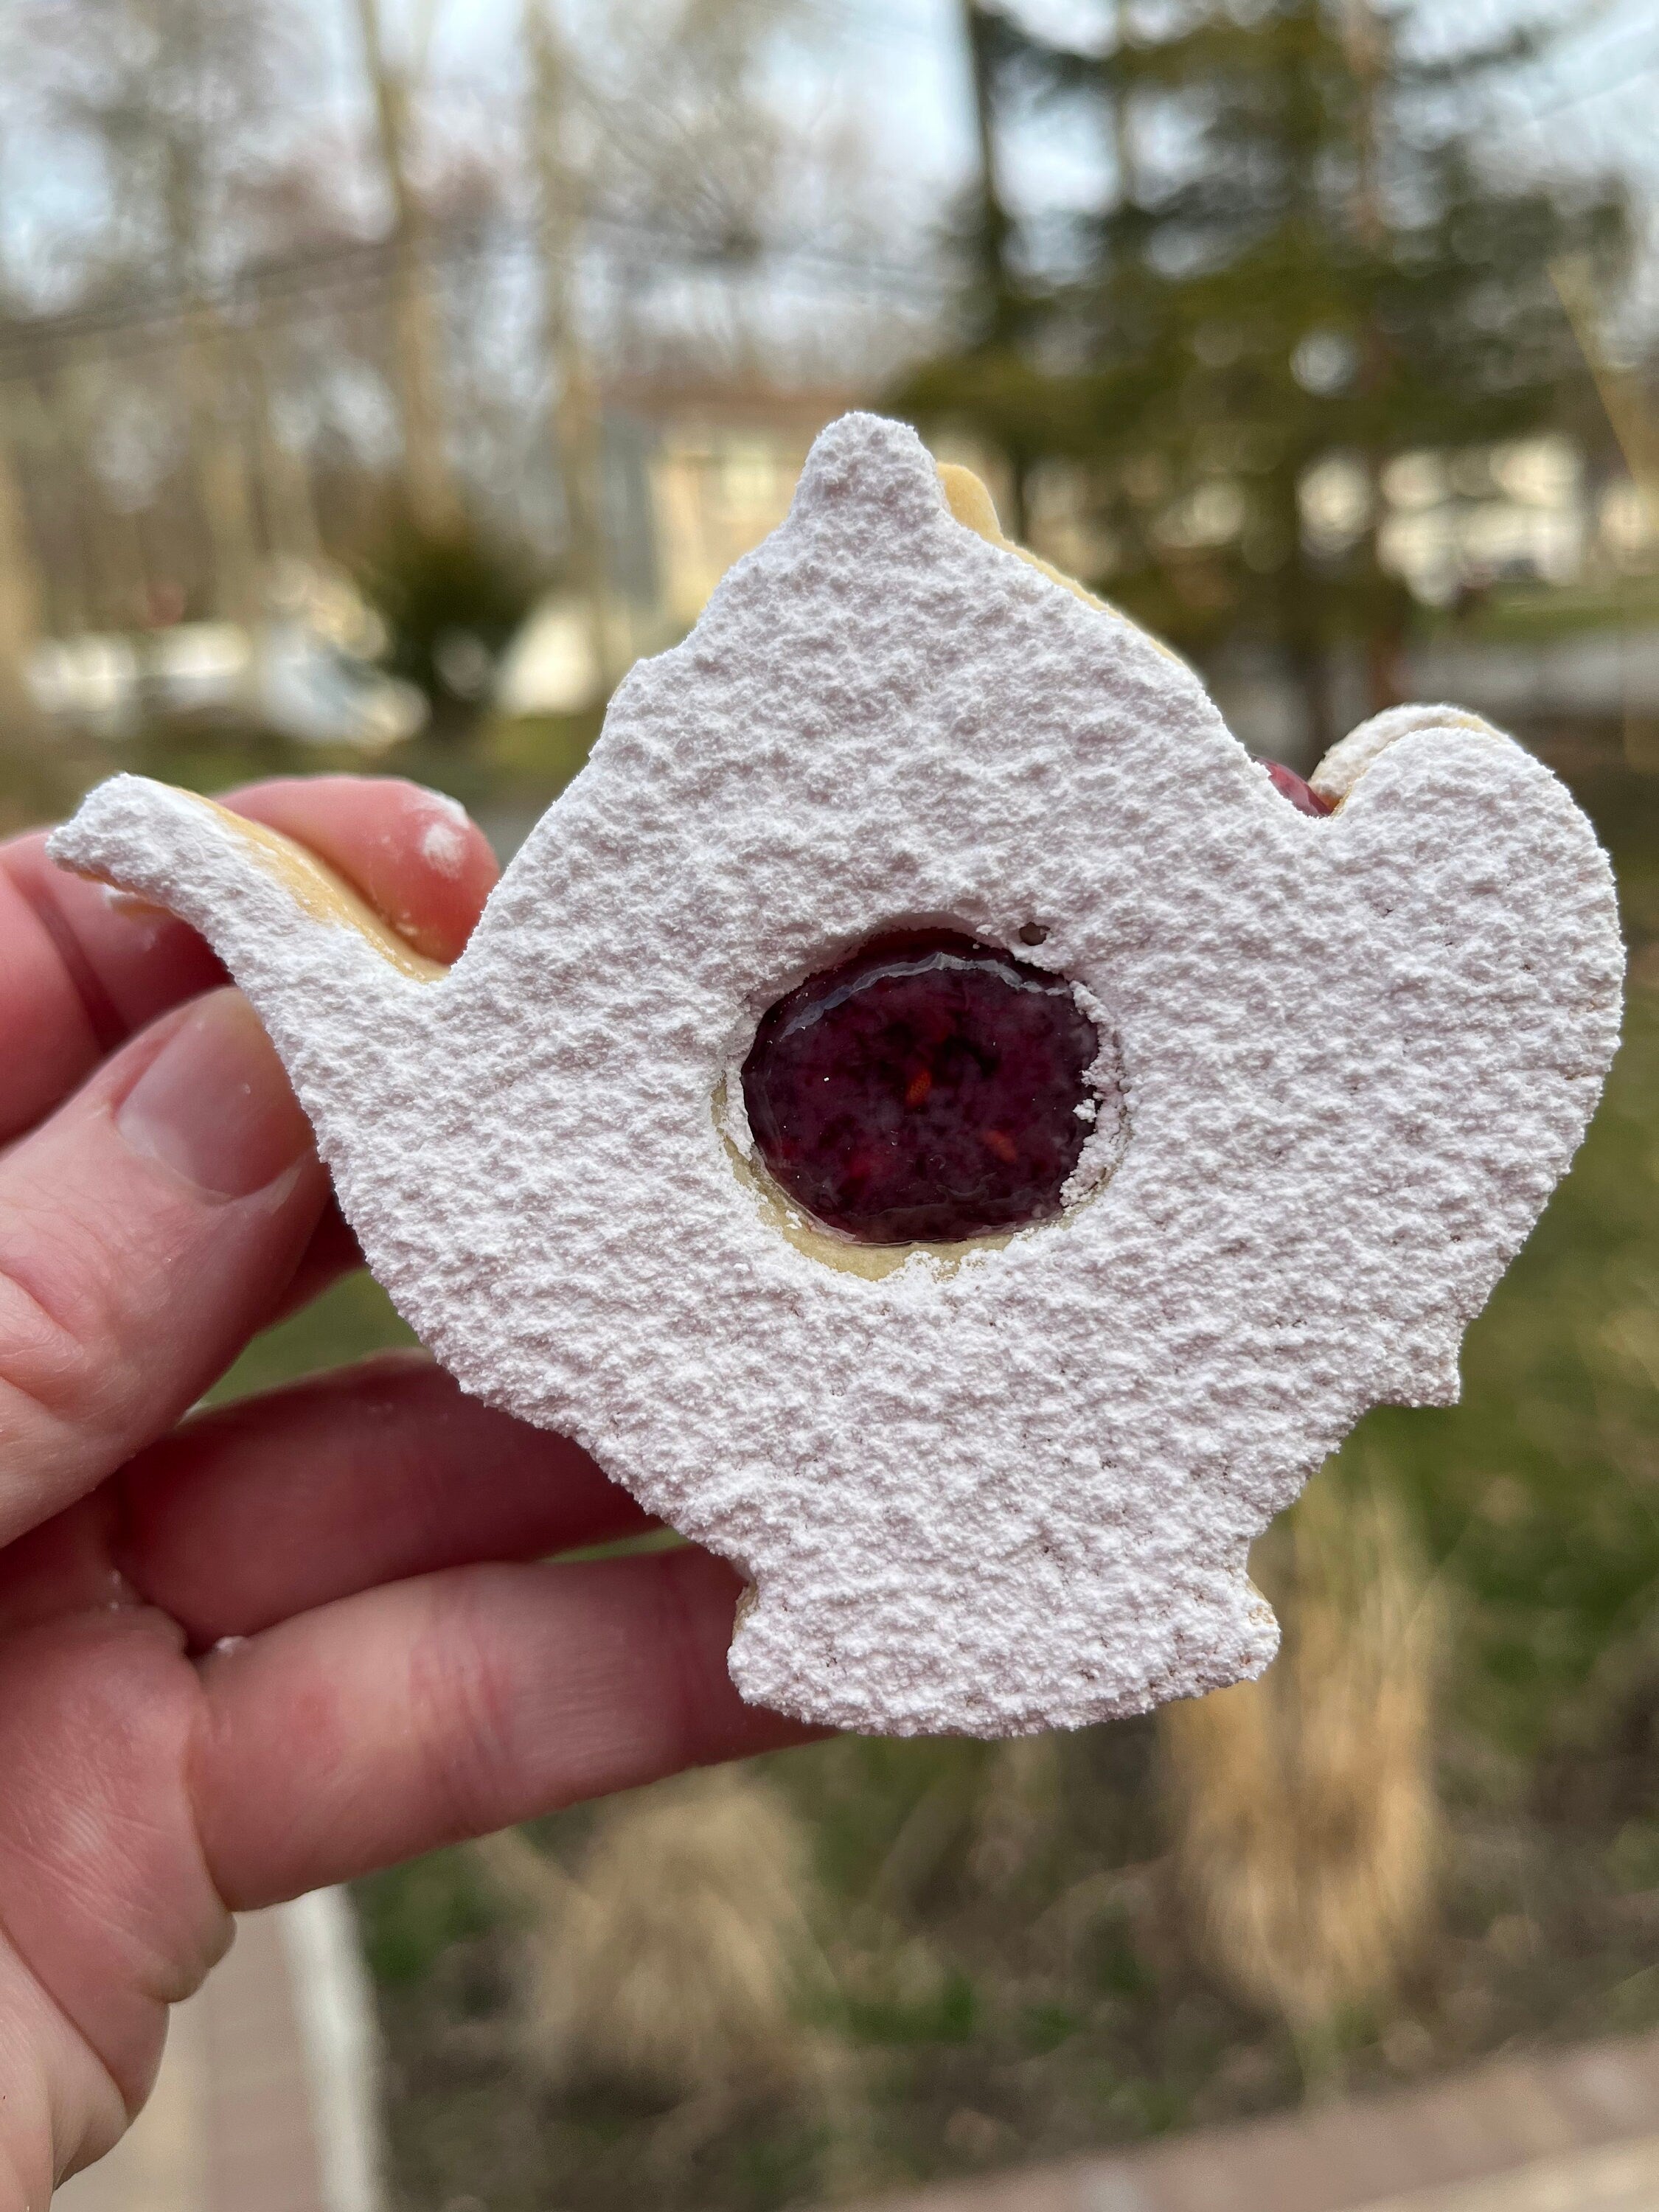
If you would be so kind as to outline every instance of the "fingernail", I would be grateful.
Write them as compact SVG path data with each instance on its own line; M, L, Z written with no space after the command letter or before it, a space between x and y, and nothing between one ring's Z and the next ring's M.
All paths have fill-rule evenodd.
M163 1164L210 1197L234 1200L259 1191L294 1164L310 1145L310 1129L290 1090L273 1048L246 1002L234 991L222 990L205 998L186 1014L116 1111L116 1127L132 1150Z

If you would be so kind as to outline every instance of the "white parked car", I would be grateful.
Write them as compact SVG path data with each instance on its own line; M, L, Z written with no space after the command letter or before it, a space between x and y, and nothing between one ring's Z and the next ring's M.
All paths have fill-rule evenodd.
M384 672L300 616L279 616L249 627L222 622L186 623L146 633L90 635L44 641L32 653L27 672L34 699L50 718L116 740L133 734L148 722L210 716L268 731L301 743L381 750L416 733L427 720L427 702L417 688Z

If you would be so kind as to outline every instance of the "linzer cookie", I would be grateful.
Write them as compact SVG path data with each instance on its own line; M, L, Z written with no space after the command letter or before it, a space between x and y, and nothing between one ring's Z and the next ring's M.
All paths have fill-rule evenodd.
M1621 958L1608 866L1568 793L1521 748L1454 709L1406 709L1346 738L1306 788L1281 790L1231 736L1194 675L1130 624L1001 542L978 487L942 478L908 429L851 415L817 441L787 524L728 574L690 639L627 678L592 759L507 870L462 959L445 975L408 957L304 856L195 798L124 776L95 791L53 848L61 861L172 908L205 932L269 1024L373 1268L422 1340L471 1392L531 1422L572 1432L648 1507L750 1577L730 1664L745 1697L810 1719L873 1731L1012 1734L1127 1713L1256 1673L1274 1651L1276 1624L1246 1576L1249 1545L1371 1404L1453 1400L1460 1341L1574 1154L1616 1043Z

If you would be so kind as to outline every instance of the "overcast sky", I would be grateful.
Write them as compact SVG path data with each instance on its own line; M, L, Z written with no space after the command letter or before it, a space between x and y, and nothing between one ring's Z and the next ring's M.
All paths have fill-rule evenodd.
M800 0L815 36L806 47L790 46L781 65L793 74L793 97L814 112L837 103L859 117L870 138L872 167L896 222L925 221L967 177L973 160L973 135L959 0ZM1659 205L1659 8L1653 0L1460 0L1454 8L1439 1L1415 10L1428 35L1468 41L1524 21L1553 21L1572 27L1542 63L1512 72L1495 92L1489 123L1494 147L1519 161L1574 172L1614 164L1633 177L1650 210ZM433 50L434 80L454 100L489 97L507 70L518 0L441 0ZM1088 204L1101 184L1097 148L1052 125L1021 139L1010 179L1021 204L1031 210ZM1112 0L1017 0L1020 14L1036 26L1085 43L1103 40L1114 12ZM332 16L343 87L360 82L345 10L334 0L317 0ZM417 9L431 0L389 0L389 3ZM594 0L564 0L575 11Z
M889 252L907 259L970 169L973 140L958 0L796 0L810 33L779 46L780 100L802 117L854 118L867 141L866 190ZM1487 124L1494 144L1516 161L1571 170L1618 163L1636 179L1650 210L1659 203L1659 9L1653 0L1437 0L1414 11L1424 24L1463 39L1547 12L1578 26L1543 64L1516 71L1496 96ZM516 103L518 0L383 0L394 43L428 15L432 27L426 117L437 135L457 144L496 142ZM51 293L54 235L91 219L90 182L30 131L27 114L8 113L0 84L0 222L15 271ZM316 52L322 110L347 142L364 142L369 120L352 0L302 0ZM1030 211L1086 204L1100 186L1096 146L1051 124L1022 137L1011 165L1014 197ZM1111 0L1018 0L1026 18L1086 42L1111 19ZM626 0L561 0L574 27L597 24ZM377 228L380 212L367 203L355 211L365 229ZM307 99L303 127L313 131L320 118ZM1127 0L1128 9L1156 8L1159 0ZM1659 309L1659 282L1647 285Z

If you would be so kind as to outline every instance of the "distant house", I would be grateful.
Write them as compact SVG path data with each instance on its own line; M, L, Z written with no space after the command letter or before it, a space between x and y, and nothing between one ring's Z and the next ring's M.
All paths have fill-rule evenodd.
M599 608L556 590L533 610L501 665L495 701L507 714L567 714L597 705L639 655L660 650L688 632L723 574L784 519L812 438L862 395L832 388L787 392L743 383L701 386L646 381L611 386L602 410L605 592ZM1356 455L1333 453L1311 467L1300 487L1304 527L1314 551L1341 553L1377 520L1381 558L1425 604L1445 605L1469 591L1510 582L1556 586L1653 561L1655 520L1628 479L1598 482L1570 441L1548 435L1485 447L1395 456L1376 486ZM1419 644L1398 670L1408 696L1458 696L1501 718L1659 712L1654 636L1621 643L1614 637L1546 643L1528 653L1498 644ZM1274 657L1243 649L1220 656L1206 674L1235 728L1256 749L1294 762L1307 754L1301 689ZM1109 582L1113 556L1086 470L1056 461L1035 471L1026 490L1031 544L1068 572ZM1355 654L1337 654L1331 672L1339 721L1357 721L1369 708L1364 671ZM1206 543L1238 527L1219 484L1208 507L1189 500L1182 520ZM957 437L937 450L981 472L1006 512L1006 471L995 454Z
M564 591L550 592L534 608L501 662L495 703L508 714L562 714L595 704L640 654L661 649L688 633L723 574L784 520L808 450L821 428L860 399L841 388L780 391L759 384L688 385L645 380L613 386L604 395L601 439L605 586L598 608Z

